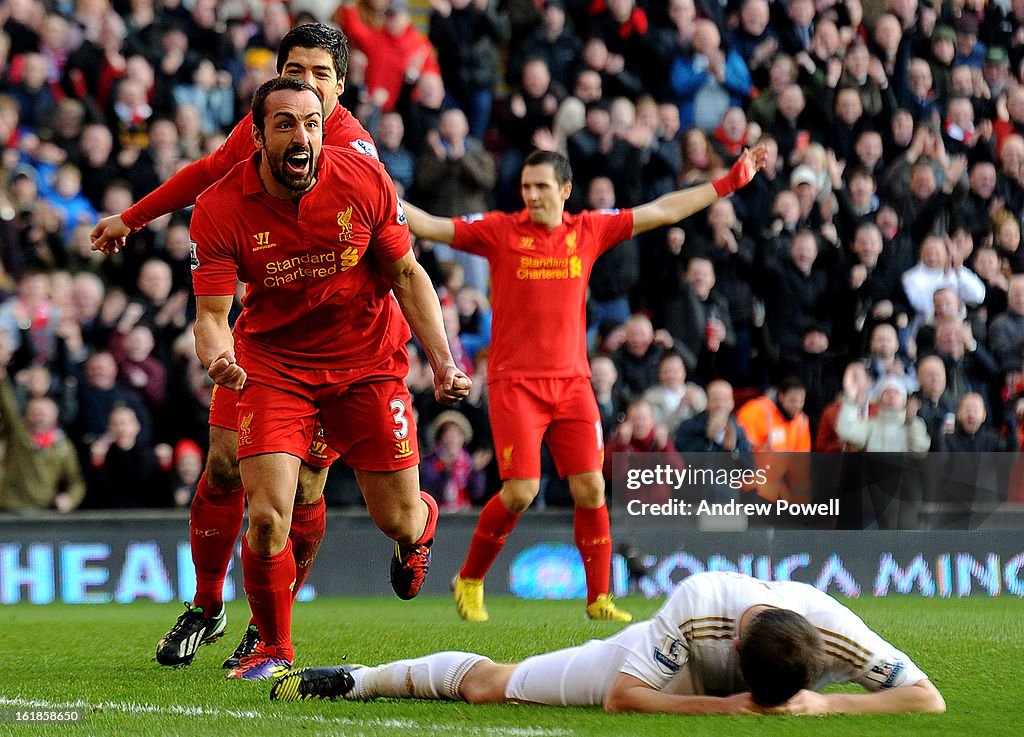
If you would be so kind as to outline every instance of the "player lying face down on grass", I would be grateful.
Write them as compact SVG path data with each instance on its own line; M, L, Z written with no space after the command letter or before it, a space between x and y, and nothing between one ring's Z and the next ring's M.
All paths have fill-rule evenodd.
M249 525L242 542L243 580L262 642L228 677L263 680L292 665L291 592L296 573L289 534L299 464L309 447L318 413L325 440L354 470L373 522L397 544L391 566L391 583L401 598L415 597L426 575L437 516L436 503L419 489L416 429L407 385L409 327L415 332L434 371L435 399L448 404L467 396L471 382L456 366L444 333L439 300L427 276L412 254L409 235L394 187L380 162L350 148L322 146L323 104L316 90L304 81L281 76L261 85L253 100L254 140L259 151L198 197L190 229L194 245L193 280L197 301L196 353L216 384L239 391L239 466L249 505ZM232 329L228 322L237 278L246 284L242 312Z
M830 596L809 585L795 582L765 582L737 573L711 572L692 575L680 583L653 618L630 626L610 638L527 658L519 664L498 664L481 655L463 652L444 652L372 667L335 666L294 671L277 680L270 693L273 700L408 698L460 700L475 704L522 703L556 706L601 706L608 712L651 712L693 714L795 714L945 712L943 697L910 658L871 630L858 616ZM819 693L826 685L859 683L868 693Z

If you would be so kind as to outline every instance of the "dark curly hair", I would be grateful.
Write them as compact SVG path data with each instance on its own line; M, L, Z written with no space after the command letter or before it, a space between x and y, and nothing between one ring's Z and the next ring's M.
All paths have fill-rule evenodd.
M281 40L278 48L277 65L278 75L282 72L292 49L297 47L325 50L330 54L338 80L344 80L347 74L349 57L349 48L348 39L342 31L324 23L311 23L297 26L288 31Z

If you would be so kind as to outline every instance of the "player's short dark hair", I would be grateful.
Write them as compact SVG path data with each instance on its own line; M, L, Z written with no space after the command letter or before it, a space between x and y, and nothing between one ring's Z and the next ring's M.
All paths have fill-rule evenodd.
M572 182L572 170L568 159L558 152L543 150L535 150L527 156L523 166L551 165L556 179L559 185L563 185L567 182Z
M802 689L811 687L824 670L824 644L818 631L805 617L791 610L771 608L757 613L743 629L739 647L739 654L741 673L755 702L767 707L783 704Z
M266 113L266 101L269 95L280 90L311 91L321 103L321 111L323 115L323 101L315 87L301 79L290 77L275 77L261 85L257 90L253 98L252 105L253 122L262 136L265 134L264 121Z
M342 31L324 23L311 23L292 27L282 38L279 44L277 60L277 74L282 72L292 49L297 47L326 50L330 55L338 80L344 80L347 75L349 56L349 46L347 37Z

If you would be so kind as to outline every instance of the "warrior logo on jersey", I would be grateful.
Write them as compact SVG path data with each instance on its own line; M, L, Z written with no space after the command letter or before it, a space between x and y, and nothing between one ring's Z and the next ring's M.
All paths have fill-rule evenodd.
M523 236L520 240L520 248L527 250L531 250L535 249L533 237Z
M355 150L372 158L379 159L377 150L373 143L361 139L357 139L350 142L350 144Z
M397 223L400 225L405 225L407 221L405 212L401 200L397 200Z
M199 268L200 264L197 254L197 243L194 241L190 241L190 254L189 252L190 267L192 271L196 271Z
M257 244L252 248L253 252L275 247L278 245L274 242L271 242L271 235L269 231L254 233L253 237Z
M654 651L653 656L659 667L666 675L674 675L681 669L680 658L684 652L685 648L681 640L676 638L666 637L661 647L656 647Z
M339 212L337 216L337 223L340 230L338 236L340 242L344 242L351 239L353 232L353 227L351 223L353 213L353 209L350 205L346 210Z
M879 684L879 689L889 689L901 685L905 668L904 663L897 661L893 662L887 661L882 661L874 666L866 675L868 679Z

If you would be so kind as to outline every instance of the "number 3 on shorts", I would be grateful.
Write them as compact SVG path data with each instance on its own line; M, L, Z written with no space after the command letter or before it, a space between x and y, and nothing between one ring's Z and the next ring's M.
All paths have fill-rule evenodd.
M395 424L398 427L392 431L397 440L402 440L406 438L408 434L408 420L405 416L406 407L403 401L399 399L391 400L389 407L393 415Z

